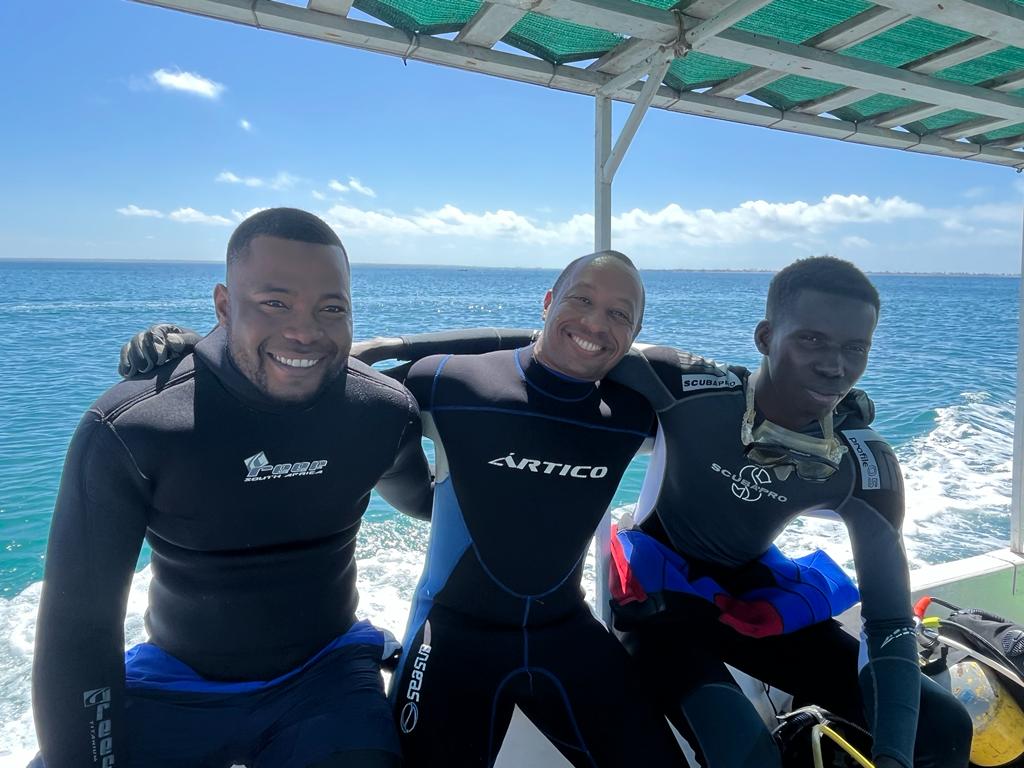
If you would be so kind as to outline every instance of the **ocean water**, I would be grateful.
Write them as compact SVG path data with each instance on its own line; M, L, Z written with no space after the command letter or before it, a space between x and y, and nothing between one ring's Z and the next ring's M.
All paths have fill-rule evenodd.
M213 326L212 289L224 272L219 264L0 262L0 527L0 766L22 766L35 749L29 698L29 672L47 531L68 441L84 409L115 381L119 346L136 331L158 321L174 321L204 331ZM874 278L884 303L868 370L861 384L877 402L876 428L893 443L903 466L907 487L906 546L913 565L942 562L987 551L1008 543L1019 280L1014 278L880 275ZM533 327L540 323L541 299L556 273L543 270L355 266L352 271L356 338L481 325ZM644 272L649 297L642 341L673 344L719 359L754 366L758 361L751 333L762 312L769 274L694 272ZM358 551L361 614L400 635L404 628L406 607L418 577L428 533L426 525L401 517L375 496L367 514ZM851 552L842 526L829 521L796 521L781 537L780 546L794 555L820 546L850 566ZM141 641L148 571L144 552L128 604L127 642ZM636 498L647 460L637 458L618 490L615 505L620 513ZM585 578L592 593L592 568Z

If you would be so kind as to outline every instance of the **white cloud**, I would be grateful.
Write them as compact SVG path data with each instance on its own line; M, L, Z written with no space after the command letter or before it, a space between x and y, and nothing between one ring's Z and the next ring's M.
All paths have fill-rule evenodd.
M224 183L241 184L250 187L257 188L266 186L266 182L262 179L255 177L248 177L242 178L229 171L223 171L215 179L215 181Z
M207 214L190 207L184 207L171 212L167 217L174 221L184 223L198 223L216 225L230 225L234 222L224 216Z
M158 210L141 208L133 204L131 204L125 207L116 209L117 213L125 216L134 217L142 217L161 218L165 215Z
M291 188L301 179L287 172L280 172L270 180L257 177L241 177L230 171L223 171L215 177L215 181L223 183L240 184L252 188L267 188L275 190L281 190Z
M967 189L962 193L962 197L969 199L976 199L987 194L988 190L986 187L975 186Z
M239 119L239 127L243 129L244 131L248 132L252 130L251 122L244 118Z
M354 191L362 195L372 198L378 197L375 190L363 184L356 178L350 176L347 184L341 182L336 179L331 179L328 184L328 187L335 192L346 193L350 191Z
M865 248L872 245L871 241L859 236L853 235L842 238L841 242L843 246L850 248Z
M758 242L791 242L848 225L886 223L904 219L926 218L930 213L922 206L897 197L872 199L865 196L833 194L815 203L801 201L776 203L759 200L745 202L729 210L685 209L674 203L656 211L634 209L613 217L612 228L615 237L628 247L668 246L682 244L700 247ZM502 210L473 213L448 204L437 210L403 214L386 211L370 211L338 203L327 212L328 219L344 233L508 239L530 245L588 244L593 236L593 214L577 214L563 221L537 221L514 211Z
M316 190L312 190L311 194L313 198L319 201L323 201L327 198L323 193Z
M189 93L209 99L217 99L225 89L224 85L194 73L159 69L151 74L151 78L156 84L165 89Z
M236 220L240 222L259 212L268 209L265 207L255 207L243 212L233 209L232 214Z
M373 189L360 183L360 181L353 177L349 177L349 188L359 193L368 197L375 198L377 195Z

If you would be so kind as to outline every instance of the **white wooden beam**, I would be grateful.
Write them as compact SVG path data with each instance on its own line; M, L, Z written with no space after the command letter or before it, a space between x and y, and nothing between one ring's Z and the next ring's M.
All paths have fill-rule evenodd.
M488 2L484 2L478 11L459 32L455 39L459 42L486 48L490 48L505 36L526 13L526 10Z
M752 92L785 76L781 73L758 67L752 67L736 75L711 87L706 93L710 95L719 96L725 98L734 98Z
M985 148L1012 150L1024 147L1024 134L1015 136L986 143ZM1024 157L1024 153L1020 156Z
M731 4L712 17L701 21L686 32L684 36L687 45L694 50L702 48L705 42L719 33L733 26L762 7L769 4L773 0L734 0Z
M1006 47L1003 43L982 38L975 38L921 58L904 66L903 69L927 75L973 60Z
M1010 0L873 0L874 3L940 24L962 30L978 36L992 39L1007 45L1024 47L1024 7Z
M647 59L661 47L661 43L653 42L639 38L630 38L617 46L590 64L587 69L614 75L620 74Z
M308 0L307 7L312 10L323 12L343 17L347 16L351 9L353 0Z
M852 88L846 88L829 95L798 105L795 110L802 113L811 114L824 114L872 96L874 92L868 89Z
M598 89L601 96L611 96L637 82L665 62L659 82L663 79L672 60L673 54L663 46L659 46L654 54L628 70L612 78Z
M663 79L672 60L672 56L666 54L652 62L650 71L639 96L627 119L613 148L602 169L603 177L607 182L611 183L617 170L623 159L648 109L651 105L660 88Z
M884 113L870 120L871 124L877 127L887 129L905 125L949 111L948 107L939 105L919 104L913 104Z
M937 80L921 74L886 66L735 29L728 29L704 41L703 52L771 70L838 83L876 93L884 93L934 104L948 104L950 109L958 108L986 115L1024 120L1024 100L959 83ZM565 20L664 43L674 42L678 35L677 18L671 13L627 0L497 0L502 3L518 6L526 2L537 2L534 11ZM687 26L699 24L688 17Z
M845 50L906 21L910 16L885 8L873 7L822 33L806 41L804 45L832 51ZM754 67L712 87L709 94L733 98L749 93L787 76L783 73Z
M381 25L322 13L272 0L135 0L144 3L187 12L402 58L456 68L592 96L611 78L605 74L568 66L556 66L531 57L459 43L436 37L424 36L414 41L402 31ZM715 118L756 126L773 127L795 120L806 134L831 137L848 132L845 141L906 150L921 141L913 134L808 115L793 115L768 106L694 93L680 93L663 86L656 89L650 106L678 113ZM995 144L981 148L968 159L1012 167L1024 166L1024 155L1007 149L1008 144ZM935 138L920 151L947 155L954 151L963 154L965 144ZM638 83L615 95L615 100L635 103L642 93Z
M983 117L962 122L933 132L928 134L947 139L955 139L966 137L978 136L1017 124L1020 121L1015 121L997 118L987 118Z

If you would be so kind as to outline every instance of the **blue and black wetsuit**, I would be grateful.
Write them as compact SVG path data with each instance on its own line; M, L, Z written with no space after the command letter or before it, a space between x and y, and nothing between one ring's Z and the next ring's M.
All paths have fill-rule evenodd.
M405 382L420 403L425 434L435 442L437 465L431 536L424 572L414 598L400 666L390 692L400 729L404 758L408 766L487 766L494 763L515 705L519 706L575 766L680 765L682 759L663 717L639 691L626 654L616 639L593 617L583 598L580 581L587 546L632 456L653 428L653 413L640 395L619 385L571 380L542 366L527 348L476 356L429 357L412 365Z
M919 674L910 601L908 570L900 532L903 515L902 474L890 446L870 428L870 416L848 399L836 417L836 428L848 449L839 471L825 482L809 482L792 473L784 479L746 459L740 437L746 369L722 366L667 347L650 347L629 354L608 377L645 396L658 413L657 439L637 511L640 529L686 559L694 579L705 575L739 594L769 583L771 577L757 561L789 521L802 514L833 513L843 520L850 534L862 600L863 633L861 646L832 619L789 634L756 638L742 635L720 621L721 613L714 605L694 597L658 595L663 611L631 625L622 638L661 697L661 705L710 767L777 764L778 756L763 725L725 668L724 661L782 689L871 727L877 755L888 755L906 766L966 766L971 734L970 721L955 699ZM402 360L441 350L466 353L511 346L532 338L532 331L478 329L403 337Z
M235 761L276 768L314 765L337 753L363 756L345 765L397 765L397 741L378 671L385 637L365 622L356 622L355 539L371 490L376 484L395 506L426 518L430 507L429 471L421 451L419 410L406 389L355 360L313 402L285 406L265 398L228 360L224 332L217 329L188 356L143 379L121 382L101 397L82 419L69 449L51 529L37 630L33 701L41 752L47 768L98 766L229 766ZM123 623L129 586L144 536L152 548L152 577L146 621L151 641L124 655Z

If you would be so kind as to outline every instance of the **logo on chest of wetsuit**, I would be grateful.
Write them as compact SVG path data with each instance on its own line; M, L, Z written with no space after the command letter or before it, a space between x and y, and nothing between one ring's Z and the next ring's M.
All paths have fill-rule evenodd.
M542 474L583 479L593 478L598 479L605 477L608 473L608 466L574 465L530 458L515 459L515 453L511 453L506 456L493 459L487 462L491 465Z
M738 376L729 370L725 373L705 374L683 374L681 378L682 388L684 392L697 390L730 388L739 387L743 383Z
M244 482L254 482L304 476L321 475L328 464L328 460L303 461L274 464L270 462L264 451L258 453L244 460L245 465L248 470Z
M763 497L770 498L778 502L787 502L789 498L770 490L766 487L772 483L770 471L764 467L749 464L744 466L737 474L715 463L711 463L711 469L727 478L732 480L731 491L736 498L749 502L759 501Z

